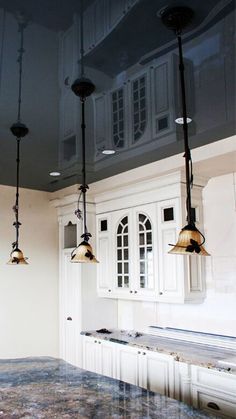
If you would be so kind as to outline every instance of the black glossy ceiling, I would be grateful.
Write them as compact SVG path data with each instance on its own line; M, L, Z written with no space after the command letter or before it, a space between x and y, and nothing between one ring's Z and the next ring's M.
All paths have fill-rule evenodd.
M67 29L72 23L73 13L80 11L80 1L78 0L9 0L0 0L0 8L3 8L7 11L14 14L18 11L23 12L28 18L30 20L36 23L54 31L62 31ZM94 0L83 0L84 8L88 7Z
M109 77L113 77L137 62L143 64L175 47L175 42L160 52L160 48L170 42L173 38L173 34L165 29L157 16L157 12L165 6L180 5L189 5L195 12L195 17L189 31L195 29L195 36L208 28L229 13L235 6L235 2L224 0L225 7L211 20L204 26L201 25L213 8L221 4L223 0L188 0L184 1L148 0L140 0L134 8L107 38L85 58L86 65L105 74ZM58 161L59 92L58 88L58 108L52 108L51 99L44 88L45 81L53 84L55 89L58 82L58 73L54 65L48 73L41 62L37 62L37 51L30 51L31 57L25 55L24 67L26 82L23 86L23 102L24 120L30 128L30 135L22 144L22 155L21 186L49 191L65 187L80 181L80 173L76 173L76 167L69 173L62 173L60 180L54 180L47 174L52 170L57 169ZM72 21L73 13L80 10L79 0L43 0L39 1L29 0L0 0L0 7L13 14L20 10L24 12L33 22L55 33L55 40L58 31L62 31L69 27ZM6 100L1 104L1 89L7 88L17 101L17 72L10 66L3 72L0 87L0 184L15 185L15 143L9 132L9 127L15 121L16 105ZM88 167L89 181L104 178L113 174L180 152L182 147L177 143L142 156L131 155L127 161L117 162L113 156L111 165L96 173L91 165ZM17 32L14 32L15 40L11 45L11 51L6 52L12 56L10 62L15 63L18 44ZM40 68L40 77L36 78L36 73L30 71L28 65L31 58ZM44 100L48 112L48 119L44 118L44 109L40 109L37 102ZM219 138L209 138L209 142L230 135L230 131L219 132ZM4 77L6 73L11 75L13 82L6 87ZM94 0L84 0L85 8ZM50 54L49 46L45 54L46 61ZM28 92L24 93L24 88L27 83ZM88 156L91 164L93 156ZM93 141L92 135L87 141ZM4 64L4 56L0 65ZM51 45L56 47L56 41Z

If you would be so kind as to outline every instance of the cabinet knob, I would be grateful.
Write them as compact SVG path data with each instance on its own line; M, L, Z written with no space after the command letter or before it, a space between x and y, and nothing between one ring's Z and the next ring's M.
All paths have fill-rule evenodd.
M72 317L68 316L70 317L67 317L68 322L69 321L72 321Z
M98 340L98 344L101 344L100 340L99 342Z
M143 355L146 355L146 352L143 352Z
M134 293L137 294L137 291L135 289Z
M131 291L130 289L130 293L133 293L132 289Z
M138 354L141 354L140 350L139 352L138 350Z
M108 292L111 292L111 289L109 289Z
M94 343L97 343L97 340L95 340Z
M207 404L207 408L208 407L214 410L220 410L219 406L215 403L214 402L210 402Z
M163 292L159 292L159 295L163 295Z

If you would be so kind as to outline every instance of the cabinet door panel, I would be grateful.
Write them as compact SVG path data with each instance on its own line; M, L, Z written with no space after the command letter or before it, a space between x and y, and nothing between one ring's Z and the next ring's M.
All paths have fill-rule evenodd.
M98 346L96 339L92 338L88 338L84 337L83 350L83 368L89 371L96 372L97 372L97 344ZM96 344L95 342L96 340Z
M97 239L97 255L99 262L97 269L97 288L99 296L106 297L113 297L112 274L112 269L113 264L111 248L111 214L104 214L98 216L96 221L97 225L96 235Z
M142 297L149 299L155 299L156 297L158 276L158 253L156 208L155 204L147 204L134 208L133 214L136 238L134 244L135 249L134 270L134 282L135 296L138 298Z
M179 202L178 198L172 200L168 200L158 203L158 226L159 248L160 265L159 267L160 271L159 294L159 300L165 302L182 302L184 298L184 272L183 265L184 261L182 256L174 255L167 253L171 248L170 244L175 244L177 237L177 230L179 230L180 213Z
M80 315L78 306L78 302L80 297L80 267L76 264L71 264L70 260L71 254L67 250L63 255L62 262L60 292L60 306L61 328L61 357L68 362L74 365L78 365L79 353L79 334L81 326L80 321Z
M101 344L99 344L99 363L98 372L103 375L114 378L116 377L116 371L115 364L116 360L115 353L115 346L113 343L109 342L101 341Z
M112 213L112 250L113 254L112 259L114 262L114 289L118 296L126 295L132 291L131 289L132 267L133 248L130 241L132 237L133 228L131 210L123 210Z
M118 379L131 384L138 385L138 352L136 349L130 348L126 348L121 345L120 346L117 350L117 377Z
M148 351L141 355L142 363L142 385L149 390L171 397L173 397L174 383L174 365L173 358L167 356L152 352Z

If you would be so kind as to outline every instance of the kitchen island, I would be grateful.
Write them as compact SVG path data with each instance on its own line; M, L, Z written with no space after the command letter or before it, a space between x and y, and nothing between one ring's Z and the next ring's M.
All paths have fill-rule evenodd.
M60 419L69 418L73 419L90 418L101 418L105 419L112 418L130 418L134 419L149 418L175 419L180 418L214 418L218 416L206 414L175 400L169 398L120 381L80 369L61 360L47 357L31 358L5 360L0 360L0 419L40 418L47 419L55 418Z

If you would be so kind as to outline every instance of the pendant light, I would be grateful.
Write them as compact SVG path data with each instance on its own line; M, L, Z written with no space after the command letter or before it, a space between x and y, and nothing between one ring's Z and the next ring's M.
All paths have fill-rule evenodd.
M26 21L22 15L18 15L18 31L20 34L20 47L18 51L19 55L17 61L19 65L19 76L18 99L18 103L17 122L12 125L10 129L12 133L16 138L17 151L16 162L16 196L15 205L13 206L13 210L15 214L15 220L13 224L16 230L16 240L12 244L12 251L10 255L10 259L7 264L10 265L28 265L27 259L19 248L19 229L21 224L19 220L19 191L20 169L20 147L21 139L27 135L29 130L25 124L21 122L21 112L22 90L22 66L24 50L24 30L27 25Z
M86 182L86 165L85 142L85 131L86 127L85 122L85 106L86 98L90 96L94 92L95 88L94 84L84 75L84 58L83 35L83 1L81 0L80 25L81 58L80 63L81 73L79 78L75 80L71 88L75 95L80 98L81 106L81 128L82 150L82 183L79 189L80 190L80 194L78 202L78 207L75 213L79 219L83 217L83 233L81 237L83 241L72 251L71 258L71 262L84 263L98 263L97 258L93 255L93 251L89 241L91 234L88 232L86 218L87 218L86 209L86 193L89 188ZM83 200L83 215L79 208L79 202L82 194Z
M184 147L185 151L184 155L185 161L186 191L186 195L187 225L181 229L176 245L170 245L174 247L168 253L175 254L190 255L194 254L202 256L209 256L209 253L204 249L203 245L205 242L205 236L197 229L191 208L191 190L193 182L192 167L192 162L188 139L188 124L190 121L187 116L186 96L185 87L184 65L182 45L182 31L192 20L194 13L189 7L175 7L171 8L168 8L162 11L161 18L164 25L175 32L178 41L179 61L179 68L182 103L182 113L181 124L183 128L184 142Z

